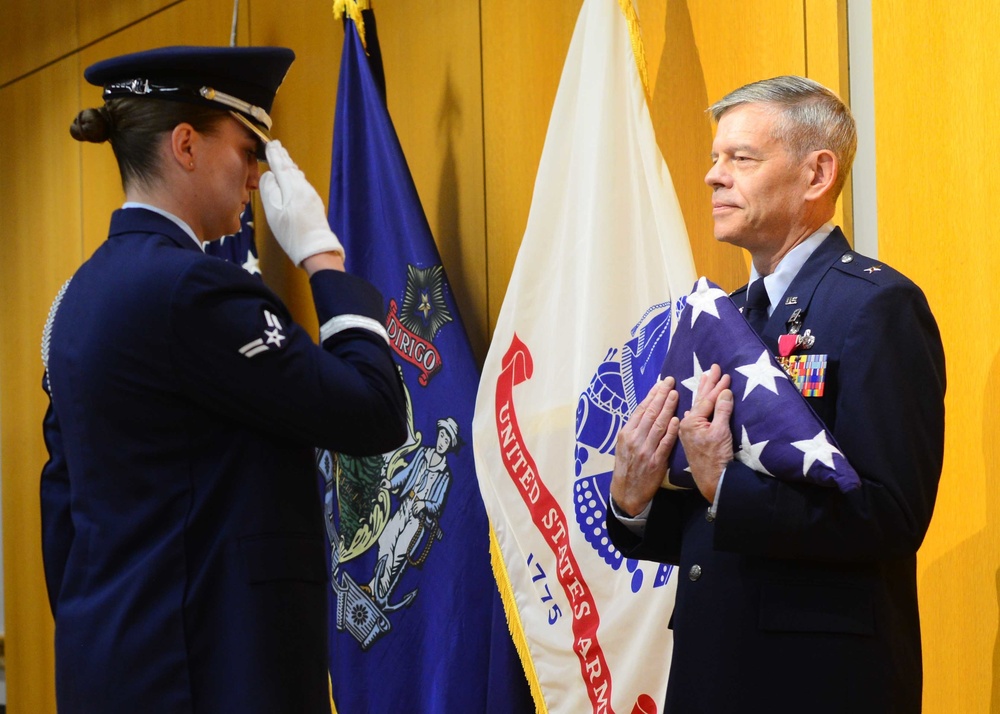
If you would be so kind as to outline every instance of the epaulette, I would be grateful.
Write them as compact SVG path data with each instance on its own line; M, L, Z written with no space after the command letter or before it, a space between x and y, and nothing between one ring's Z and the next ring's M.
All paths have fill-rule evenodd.
M899 274L893 268L884 263L849 249L836 262L834 267L844 273L858 277L874 284L883 284L896 278Z

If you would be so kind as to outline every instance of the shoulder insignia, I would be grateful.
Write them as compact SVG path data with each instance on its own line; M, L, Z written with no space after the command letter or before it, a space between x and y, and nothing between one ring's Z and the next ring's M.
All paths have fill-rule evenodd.
M284 329L278 317L268 310L264 310L265 324L262 336L251 341L239 348L239 352L247 358L251 358L270 349L281 349L287 337L284 333Z
M841 256L835 265L837 269L844 273L858 277L875 284L884 284L895 279L896 273L890 266L873 258L849 250Z

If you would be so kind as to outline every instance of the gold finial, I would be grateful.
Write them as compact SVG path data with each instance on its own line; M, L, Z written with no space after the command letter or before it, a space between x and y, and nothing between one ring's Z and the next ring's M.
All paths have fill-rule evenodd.
M367 55L367 49L363 16L362 11L371 9L371 0L334 0L333 5L333 14L336 20L343 18L345 14L355 23L363 47Z

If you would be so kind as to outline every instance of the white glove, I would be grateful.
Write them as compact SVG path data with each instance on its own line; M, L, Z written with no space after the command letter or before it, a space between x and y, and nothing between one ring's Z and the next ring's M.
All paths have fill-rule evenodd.
M266 145L266 157L271 170L262 174L259 180L259 192L268 223L276 239L291 260L298 266L308 257L325 252L336 252L344 256L343 246L329 227L321 198L278 140L273 140Z

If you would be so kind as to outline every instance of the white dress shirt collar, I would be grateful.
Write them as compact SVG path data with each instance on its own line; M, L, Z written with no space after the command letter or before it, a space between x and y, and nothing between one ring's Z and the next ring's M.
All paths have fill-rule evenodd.
M204 252L204 246L187 223L175 215L162 209L148 204L137 202L125 202L121 208L128 209L138 208L148 210L158 214L172 221L194 240L199 249Z
M771 274L763 278L770 304L768 310L768 315L772 314L778 302L784 295L793 280L808 259L834 229L833 224L827 223L789 251L781 260ZM761 277L751 262L750 276L748 286Z

